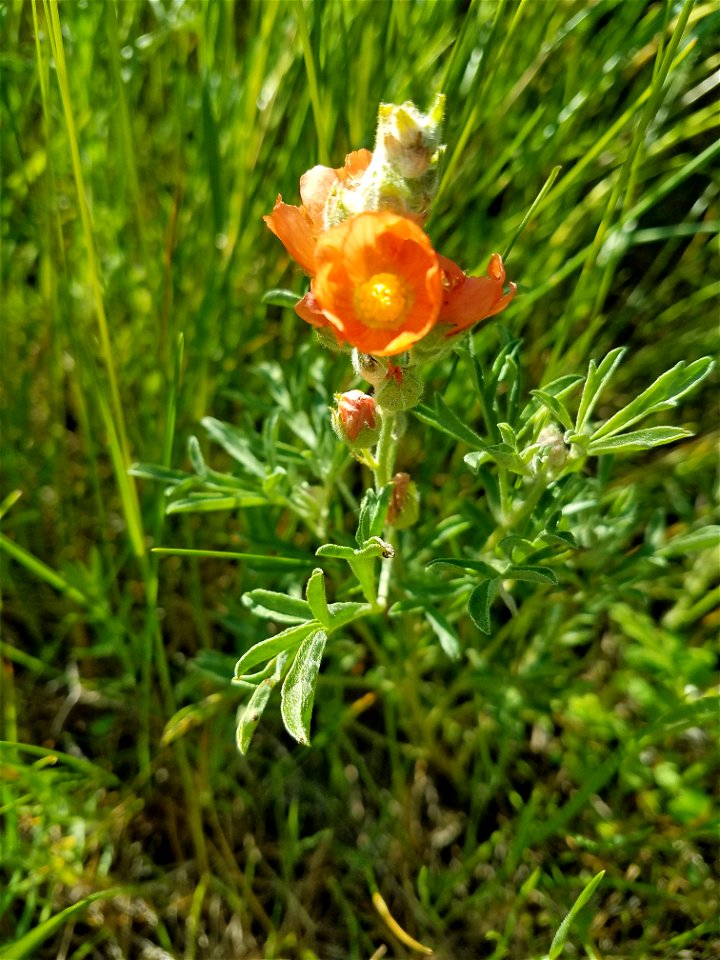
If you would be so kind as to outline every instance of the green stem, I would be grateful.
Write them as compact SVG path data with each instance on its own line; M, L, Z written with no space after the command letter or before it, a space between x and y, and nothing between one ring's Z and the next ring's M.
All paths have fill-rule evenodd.
M390 482L393 474L397 445L397 438L394 434L395 414L387 410L383 410L381 431L375 453L375 459L376 467L374 471L376 490L380 490L386 484Z

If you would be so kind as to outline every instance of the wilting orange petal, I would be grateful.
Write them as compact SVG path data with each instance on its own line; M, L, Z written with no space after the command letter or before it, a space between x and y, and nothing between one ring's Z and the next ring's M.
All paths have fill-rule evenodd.
M324 210L329 194L337 184L345 184L360 177L367 168L372 158L372 152L363 149L347 154L343 168L331 168L320 165L313 167L300 177L300 192L303 204L311 220L313 233L315 237L324 227L323 218Z
M314 255L315 243L309 217L303 208L286 204L282 201L282 197L278 195L272 214L263 217L270 230L281 240L290 256L298 262L308 274L312 275L315 271L315 259Z
M312 168L300 177L300 193L303 204L312 222L313 235L317 235L323 227L323 217L324 209L328 196L339 180L337 173L334 169L319 165Z
M510 283L510 291L506 294L502 293L506 275L501 256L494 253L489 262L486 277L466 277L457 265L443 257L441 261L444 277L444 295L438 323L454 325L453 333L458 333L481 320L501 312L511 302L517 289L514 283Z

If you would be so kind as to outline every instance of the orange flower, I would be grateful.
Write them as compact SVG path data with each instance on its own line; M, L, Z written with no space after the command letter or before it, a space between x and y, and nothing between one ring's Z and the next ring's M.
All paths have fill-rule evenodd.
M456 334L481 320L501 312L513 299L517 288L515 283L509 283L510 289L506 295L503 291L506 275L502 259L499 254L493 254L489 261L486 277L469 277L453 262L442 256L438 257L443 276L443 301L438 320L438 324L450 324L453 328L450 335Z
M300 179L300 191L303 204L299 207L285 204L279 194L272 213L263 218L269 228L282 242L291 256L311 275L315 274L314 251L316 239L323 229L323 214L326 202L331 192L338 184L343 185L360 177L373 158L370 151L363 149L346 155L344 167L335 169L322 166L317 166L306 172Z
M322 233L318 238L315 250L316 277L312 285L312 307L306 297L300 302L302 318L309 319L307 308L318 307L340 339L347 341L362 352L377 356L389 356L403 352L425 336L437 321L443 300L443 287L438 259L426 234L411 219L386 211L360 213ZM313 309L314 320L308 321L323 324Z

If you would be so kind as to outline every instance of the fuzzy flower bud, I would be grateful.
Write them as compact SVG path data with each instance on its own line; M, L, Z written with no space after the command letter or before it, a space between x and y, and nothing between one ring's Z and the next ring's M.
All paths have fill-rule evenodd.
M429 112L424 115L409 101L401 105L380 104L375 144L371 162L358 181L345 183L338 182L328 199L325 209L325 228L332 226L353 215L364 212L388 211L409 217L422 224L427 217L438 185L439 164L445 148L441 141L445 96L438 94Z
M353 449L365 449L372 446L377 442L380 432L380 416L376 406L375 399L359 390L353 390L335 395L337 406L332 412L332 420L333 428L338 438L346 443Z
M417 521L419 514L419 495L416 484L412 482L409 473L397 473L393 478L393 490L386 521L397 529L404 529L411 526Z
M423 382L417 377L400 368L394 368L400 375L387 377L382 385L377 388L376 393L377 402L380 407L392 412L406 411L412 409L419 401L422 396L424 388Z
M358 376L374 386L378 386L383 383L387 375L388 363L383 359L379 359L355 349L352 354L352 364L355 371Z
M541 430L534 447L539 452L533 457L532 465L536 473L543 469L552 477L557 475L565 465L568 459L569 448L564 441L564 435L556 425L550 424Z

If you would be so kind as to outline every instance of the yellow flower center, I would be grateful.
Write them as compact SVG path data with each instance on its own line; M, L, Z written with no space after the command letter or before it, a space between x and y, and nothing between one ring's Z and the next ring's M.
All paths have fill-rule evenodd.
M389 273L380 273L374 275L358 287L355 299L357 311L363 323L370 327L391 327L396 326L398 322L405 314L409 305L404 284L396 275Z

